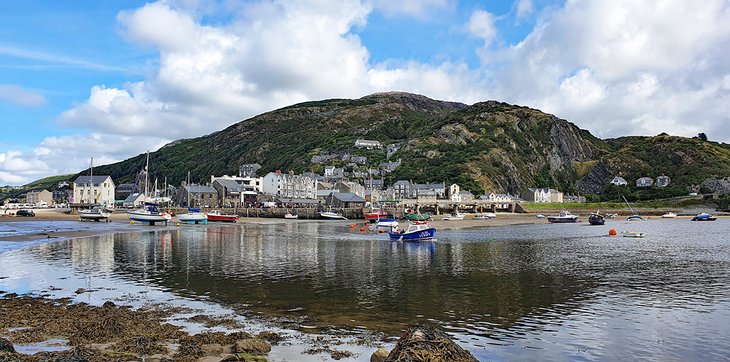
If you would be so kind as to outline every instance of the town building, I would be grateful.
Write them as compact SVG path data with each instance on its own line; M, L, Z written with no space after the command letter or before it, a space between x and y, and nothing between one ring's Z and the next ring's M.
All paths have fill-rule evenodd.
M650 177L642 177L638 179L637 179L635 185L636 183L636 187L648 187L652 186L654 182L652 178Z
M564 198L564 202L567 203L585 203L587 200L585 196L573 195L565 195Z
M662 175L658 177L657 178L655 185L658 187L666 187L670 184L671 180L669 176L663 175Z
M400 148L400 144L398 143L394 143L396 144L390 144L386 146L386 159L390 159L390 157L394 155Z
M365 196L365 187L355 182L345 181L338 181L333 188L339 192L344 193L352 193L362 198L366 197Z
M528 202L543 203L563 203L563 193L557 190L550 188L530 188L522 194L522 198Z
M462 202L460 193L461 189L458 185L454 183L454 184L450 185L448 191L448 195L450 200L454 202Z
M436 183L434 184L413 184L411 187L411 198L417 198L420 196L434 196L437 198L446 198L446 189L444 183Z
M26 194L26 202L29 204L39 206L43 205L47 206L53 204L54 200L53 199L53 193L47 190L38 190L36 191L31 191Z
M405 180L399 180L394 183L392 187L393 191L393 197L396 199L406 199L411 198L412 193L411 190L412 185L409 181Z
M68 202L69 202L69 197L73 195L69 195L69 190L53 190L52 193L53 200L55 204L64 204Z
M618 176L615 176L609 183L618 186L624 186L628 185L627 181L622 177Z
M239 170L239 175L240 177L251 178L257 178L257 173L261 168L261 167L258 163L255 163L251 164L244 164L240 165Z
M376 149L382 149L382 145L379 141L371 140L358 139L357 141L356 139L354 146L355 148Z
M352 193L348 193L332 192L326 199L326 204L329 205L340 208L360 208L364 207L365 203L365 199L359 196Z
M317 199L317 180L303 175L296 175L292 173L286 174L278 172L271 172L264 176L262 182L262 192L274 196L286 198Z
M123 200L122 205L125 208L136 208L141 206L146 202L146 198L144 194L135 192L129 195Z
M244 199L246 188L243 184L234 179L221 177L213 180L211 184L218 194L218 203L224 207L240 207L245 204Z
M115 200L125 200L129 196L135 193L139 193L141 191L137 189L137 185L133 183L123 183L115 188Z
M459 194L459 196L461 200L461 202L470 202L474 200L474 196L470 191L466 190L461 190Z
M174 200L176 204L185 207L219 207L218 192L213 187L205 185L187 184L183 183L175 195Z
M73 196L71 202L79 204L98 204L109 207L113 207L115 199L115 185L111 177L106 175L101 175L97 176L80 176L72 183L73 191Z

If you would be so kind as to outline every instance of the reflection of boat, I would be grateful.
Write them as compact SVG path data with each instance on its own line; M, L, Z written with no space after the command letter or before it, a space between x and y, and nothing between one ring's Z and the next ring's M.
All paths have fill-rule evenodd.
M396 241L402 241L406 242L411 241L425 241L432 240L435 235L435 229L427 222L416 222L410 224L406 230L398 230L395 228L389 232L390 239Z
M557 216L548 216L548 221L552 223L574 223L579 221L579 217L580 216L571 214L569 211L563 211Z
M208 221L215 222L230 222L235 223L239 219L239 215L234 215L222 214L221 211L217 210L212 210L207 213L207 215Z
M603 225L605 224L605 220L603 215L601 215L598 211L594 213L591 213L589 216L588 221L590 225Z
M104 209L103 207L98 206L90 209L79 210L79 216L81 220L86 220L97 221L106 220L110 217L111 213Z
M188 213L180 214L176 215L181 222L188 224L208 224L208 216L200 211L200 209L196 208L188 208Z
M160 204L146 202L143 208L132 210L127 212L127 215L130 221L134 221L146 223L153 225L158 222L162 222L166 225L171 219L171 215L164 212L160 212L158 208Z
M347 218L340 214L336 212L328 211L324 211L319 213L320 217L331 220L347 220Z
M677 216L677 214L673 212L667 212L660 217L665 218L676 218Z
M454 212L448 216L443 218L442 220L446 221L463 220L464 218L464 213Z
M635 232L629 231L631 232L623 232L622 235L623 237L636 238L642 238L646 235L642 232Z
M298 215L292 214L288 212L284 215L285 220L286 219L298 219Z
M714 221L718 218L712 216L712 215L705 213L700 213L692 218L691 220L694 221Z

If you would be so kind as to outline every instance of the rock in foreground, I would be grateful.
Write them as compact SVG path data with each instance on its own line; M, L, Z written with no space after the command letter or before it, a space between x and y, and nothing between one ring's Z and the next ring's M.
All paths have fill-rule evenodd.
M446 334L432 326L428 325L416 324L407 328L399 340L395 347L388 356L387 361L433 361L476 362L477 360L470 353L459 346L450 339Z

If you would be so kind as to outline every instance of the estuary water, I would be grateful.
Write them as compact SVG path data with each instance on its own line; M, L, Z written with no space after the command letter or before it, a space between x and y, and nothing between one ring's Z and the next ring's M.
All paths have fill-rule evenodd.
M123 298L134 290L148 298L200 301L232 310L246 318L268 320L305 333L325 333L334 329L360 333L380 333L389 343L410 322L435 322L480 360L730 360L730 218L714 222L694 222L684 219L632 222L610 219L604 227L584 224L543 224L437 231L438 240L428 243L392 243L382 234L363 233L341 222L293 222L262 225L186 226L166 231L142 226L136 232L46 243L0 253L0 290L21 293L30 292L73 297L77 300L98 304L109 298ZM607 236L609 229L646 232L644 239ZM301 355L298 360L322 360L319 356ZM73 294L77 288L94 289L93 293ZM369 354L361 353L355 359L369 360Z

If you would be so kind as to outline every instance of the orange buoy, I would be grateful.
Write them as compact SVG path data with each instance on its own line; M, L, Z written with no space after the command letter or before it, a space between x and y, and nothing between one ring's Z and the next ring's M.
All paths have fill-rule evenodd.
M379 228L378 233L384 233L385 231L381 229L380 230Z
M355 228L356 226L356 224L352 224L351 223L350 228Z
M365 227L361 227L360 230L360 231L364 231L367 229Z
M617 234L617 233L616 229L610 229L608 234L611 236L616 236Z

